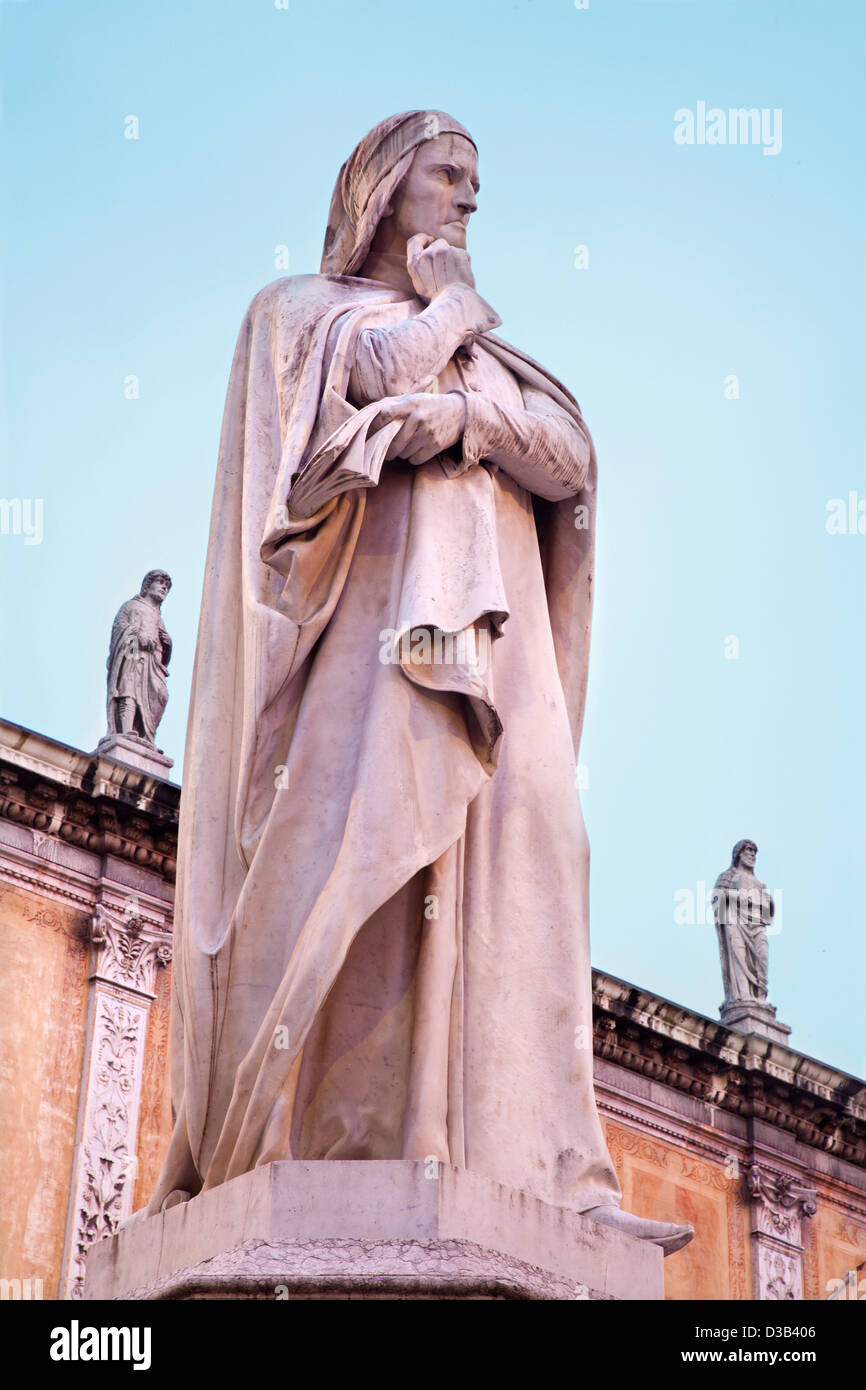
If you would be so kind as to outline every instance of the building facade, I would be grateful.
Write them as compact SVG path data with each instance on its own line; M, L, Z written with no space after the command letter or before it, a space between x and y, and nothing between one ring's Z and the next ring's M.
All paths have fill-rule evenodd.
M80 1297L87 1247L145 1201L155 1182L172 1125L167 1070L169 975L179 787L113 760L85 753L0 720L0 1132L4 1194L0 1216L0 1274L9 1288L52 1298Z
M97 752L91 755L0 719L0 1133L5 1181L0 1224L0 1287L6 1297L79 1298L86 1250L149 1199L171 1132L168 1038L172 914L180 788L170 781ZM594 971L596 1092L608 1144L620 1178L625 1208L660 1219L693 1222L696 1240L665 1262L666 1297L679 1300L866 1298L866 1083L760 1036L742 1034L621 980Z

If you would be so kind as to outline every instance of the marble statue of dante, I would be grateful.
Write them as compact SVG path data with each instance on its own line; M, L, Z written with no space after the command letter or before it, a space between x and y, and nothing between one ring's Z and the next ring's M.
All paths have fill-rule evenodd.
M767 927L774 915L774 902L766 887L757 877L754 871L758 847L751 840L741 840L733 848L731 866L719 875L714 886L713 903L720 952L725 1000L724 1005L766 1001L768 989L768 946Z
M340 170L331 205L320 273L277 280L253 299L237 343L224 414L187 736L180 835L172 1037L173 1139L149 1212L274 1160L442 1159L673 1249L691 1239L692 1226L643 1221L620 1210L621 1191L605 1144L593 1094L587 842L574 778L587 675L593 569L596 457L576 400L541 366L491 333L501 319L475 289L465 234L478 195L477 150L467 130L443 112L410 111L381 122L360 143ZM452 647L430 640L438 634L468 638Z
M161 605L171 587L171 579L165 571L155 570L145 574L139 593L121 606L113 622L107 666L107 725L109 734L117 733L138 738L152 745L168 699L166 679L172 644L161 617Z

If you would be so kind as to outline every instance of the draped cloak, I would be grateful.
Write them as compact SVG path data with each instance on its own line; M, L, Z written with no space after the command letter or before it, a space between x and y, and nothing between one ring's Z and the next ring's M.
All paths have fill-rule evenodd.
M120 698L131 698L135 703L139 730L133 724L133 729L152 744L168 699L166 665L171 649L171 641L163 623L159 607L148 599L139 595L126 602L117 613L112 628L107 666L107 729L120 731L120 718L116 703ZM151 643L147 651L141 644L142 637Z
M449 531L449 487L434 460L418 469L386 463L377 488L346 491L308 518L291 512L292 483L323 438L357 416L361 433L376 429L347 399L353 344L363 327L405 315L405 293L350 275L313 275L279 280L255 297L241 328L230 375L217 471L187 732L177 885L171 1055L175 1133L149 1211L157 1211L174 1188L196 1193L274 1159L305 1157L426 1157L430 1152L576 1210L621 1200L593 1101L588 919L588 856L574 776L585 697L591 616L596 470L594 451L581 492L549 504L482 463L468 470L495 491L502 514L533 528L541 607L530 621L552 652L536 708L556 722L565 767L535 775L525 752L519 774L508 771L509 725L497 712L494 673L454 669L443 677L380 660L379 633L363 631L365 594L382 594L380 575L390 575L391 629L424 623L452 631L488 625L494 653L508 650L510 614L522 597L489 573L444 593ZM404 1119L359 1150L337 1128L330 1148L325 1117L311 1140L301 1110L321 1095L331 1056L351 1053L360 1036L333 1039L334 1016L368 969L387 994L389 961L402 955L410 918L420 943L387 1004L416 1017L374 1035L375 1065L389 1069L382 1096ZM491 849L503 829L494 816L476 820L471 910L461 882L468 826L498 776L517 807L524 798L540 828L512 853L513 877L492 916L483 906L501 872ZM488 332L480 341L522 384L545 394L585 429L574 397L539 365ZM447 1070L435 1133L410 1116L420 1088L441 1085L430 1069ZM521 894L519 855L526 852L551 894L542 907ZM445 1045L423 1010L425 970L449 1015ZM475 1082L464 1090L460 1038L472 1018ZM445 557L422 583L436 505ZM473 941L488 954L474 981L462 954ZM362 1097L356 1110L374 1134L373 1100ZM396 1034L411 1039L411 1058L393 1054ZM424 907L447 897L439 920ZM544 777L557 785L548 813ZM511 936L499 947L497 914ZM433 944L446 918L448 946ZM399 525L377 524L391 506ZM538 679L531 666L521 675L528 688ZM317 1071L304 1080L314 1051Z
M733 865L717 877L713 896L725 995L724 1004L748 1003L754 1000L767 1001L768 945L767 927L774 914L774 905L765 885L753 875Z

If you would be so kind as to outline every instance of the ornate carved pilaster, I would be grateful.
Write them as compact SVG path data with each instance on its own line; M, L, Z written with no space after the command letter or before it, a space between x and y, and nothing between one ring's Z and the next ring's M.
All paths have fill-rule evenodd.
M91 923L91 941L95 950L96 960L91 978L151 996L157 967L171 961L171 947L165 933L155 928L148 929L138 912L138 905L131 897L127 902L124 916L120 918L116 913L109 913L102 904L97 908Z
M817 1205L815 1189L805 1186L791 1175L771 1170L754 1161L747 1170L746 1181L751 1201L751 1226L755 1299L762 1300L799 1301L803 1299L803 1253L802 1220L815 1214Z
M99 903L89 924L93 955L87 1038L63 1273L63 1296L77 1300L83 1293L86 1254L93 1242L113 1233L132 1210L145 1039L156 970L171 960L170 936L156 924L143 921L136 898L128 898L121 909Z

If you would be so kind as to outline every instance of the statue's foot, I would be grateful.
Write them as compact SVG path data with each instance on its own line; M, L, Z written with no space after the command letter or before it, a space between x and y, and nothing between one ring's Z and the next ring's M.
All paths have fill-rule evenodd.
M660 1245L666 1257L687 1245L694 1237L694 1228L690 1223L682 1224L655 1221L639 1217L622 1210L617 1206L603 1205L585 1211L581 1214L598 1223L608 1225L633 1238L647 1240Z
M119 1231L127 1228L144 1220L147 1215L147 1207L142 1207L123 1220L119 1222L116 1229Z
M180 1189L174 1189L168 1195L162 1203L159 1211L164 1212L168 1210L172 1207L190 1201L192 1196L190 1192Z

